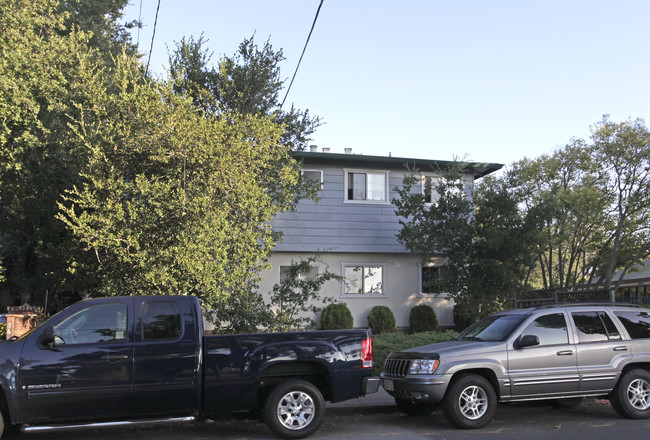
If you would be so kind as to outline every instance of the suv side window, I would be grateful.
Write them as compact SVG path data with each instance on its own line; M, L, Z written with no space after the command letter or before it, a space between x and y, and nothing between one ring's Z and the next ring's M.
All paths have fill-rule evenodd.
M643 339L650 338L650 314L645 311L628 311L630 312L622 311L617 311L615 314L626 329L632 339Z
M563 313L555 313L541 316L536 319L526 327L521 336L534 335L538 337L540 342L539 346L547 345L568 344L568 334L566 321Z
M583 343L590 342L607 341L611 339L621 339L620 335L608 315L602 312L573 312L572 315L577 330L579 342Z

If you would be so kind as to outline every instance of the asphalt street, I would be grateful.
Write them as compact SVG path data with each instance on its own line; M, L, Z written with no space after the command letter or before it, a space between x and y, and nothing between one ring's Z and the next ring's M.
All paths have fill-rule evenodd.
M335 439L406 440L434 439L439 440L454 439L536 440L582 440L647 438L650 431L650 420L631 420L620 417L611 408L608 402L587 399L578 408L558 410L543 402L501 404L492 422L481 430L459 430L450 425L439 410L426 417L410 417L397 411L392 398L381 390L373 395L336 404L328 404L326 418L319 431L309 438L315 440ZM276 439L264 424L244 414L223 415L212 421L183 425L75 431L71 432L26 433L9 436L18 440L76 440L81 439L104 440L112 439L129 440L206 440L210 439L233 440Z

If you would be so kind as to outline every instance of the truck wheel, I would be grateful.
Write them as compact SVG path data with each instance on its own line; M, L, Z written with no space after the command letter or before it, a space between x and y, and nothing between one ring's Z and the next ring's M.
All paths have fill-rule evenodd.
M318 389L310 383L302 380L290 380L275 387L267 398L264 410L264 419L271 431L281 438L292 439L304 438L312 434L318 429L324 418L325 407L322 395Z
M4 420L3 415L0 411L0 436L1 438L4 431Z
M481 428L491 421L496 411L497 397L493 387L488 380L479 375L473 374L462 376L451 383L443 401L443 413L449 422L460 428L467 429L472 429Z
M398 409L403 412L411 416L418 417L425 416L429 416L436 409L438 405L433 403L412 402L407 400L399 399L395 399Z
M636 419L642 419L650 417L650 374L647 370L636 369L626 372L620 379L610 395L610 403L617 413L625 417Z

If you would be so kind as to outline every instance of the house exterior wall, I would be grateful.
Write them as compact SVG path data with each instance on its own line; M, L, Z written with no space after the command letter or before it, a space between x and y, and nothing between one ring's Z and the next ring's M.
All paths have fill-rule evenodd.
M343 281L329 280L320 291L321 298L328 298L346 303L352 314L355 327L367 327L368 323L367 317L374 305L387 305L394 314L397 327L407 327L410 310L416 305L427 304L434 308L438 321L439 327L453 327L453 300L446 294L424 294L420 293L419 268L419 257L406 253L350 253L332 252L320 254L321 263L317 265L320 274L326 270L342 276L342 267L347 264L365 264L380 265L383 269L383 294L370 294L348 295L344 293ZM312 253L281 252L273 254L270 260L272 268L261 273L263 280L260 285L260 290L266 297L267 303L269 302L268 293L280 279L280 266L290 266L291 262L310 257ZM319 317L314 317L317 324Z
M295 211L279 214L271 222L272 229L283 232L283 239L275 248L271 261L272 269L262 273L263 280L260 286L260 292L267 295L280 280L280 267L290 265L292 261L319 253L324 263L322 268L344 277L348 266L351 276L355 276L354 266L380 267L382 272L381 289L375 288L360 294L350 294L345 292L345 282L331 281L321 289L321 295L347 304L353 315L355 327L367 327L367 316L374 305L386 305L392 310L398 327L408 327L408 319L411 308L419 304L428 304L434 308L441 327L453 327L453 301L445 294L423 294L421 286L421 262L418 256L411 255L396 237L401 228L393 201L397 196L396 188L402 187L404 178L413 171L419 182L411 189L416 193L423 193L423 177L431 177L434 184L444 169L457 166L456 162L357 155L310 152L297 152L293 156L302 162L303 173L311 178L320 177L322 183L318 201L304 200L299 202ZM468 198L472 197L474 180L501 168L500 164L464 163L464 188ZM357 197L358 179L365 174L368 179L365 185L367 192ZM436 261L429 261L429 265L442 265L444 261L441 255ZM376 182L384 182L383 197L377 197L381 185Z

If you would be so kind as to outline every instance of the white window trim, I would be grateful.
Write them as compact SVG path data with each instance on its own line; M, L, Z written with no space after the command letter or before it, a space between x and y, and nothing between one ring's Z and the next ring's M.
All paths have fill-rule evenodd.
M426 178L431 178L432 192L431 196L432 202L425 202L426 205L432 205L436 203L438 198L439 200L439 195L435 189L436 186L439 181L440 177L439 175L431 173L420 173L420 178L421 194L425 197L425 187L426 181L425 183Z
M342 279L341 284L341 297L348 298L386 298L386 282L385 284L386 276L386 264L384 263L353 262L340 262L341 270L341 275ZM345 286L346 282L345 275L345 271L346 267L350 267L353 266L358 266L369 267L367 266L382 267L382 293L354 294L345 294Z
M303 173L303 176L306 171L309 172L318 172L320 175L320 182L322 187L323 181L323 170L317 169L306 169L308 168L300 170L302 175Z
M389 189L390 170L359 169L348 168L344 168L344 195L343 202L346 203L364 204L387 205L391 205ZM348 177L349 173L381 174L385 174L385 188L384 188L386 200L348 200L349 179Z

